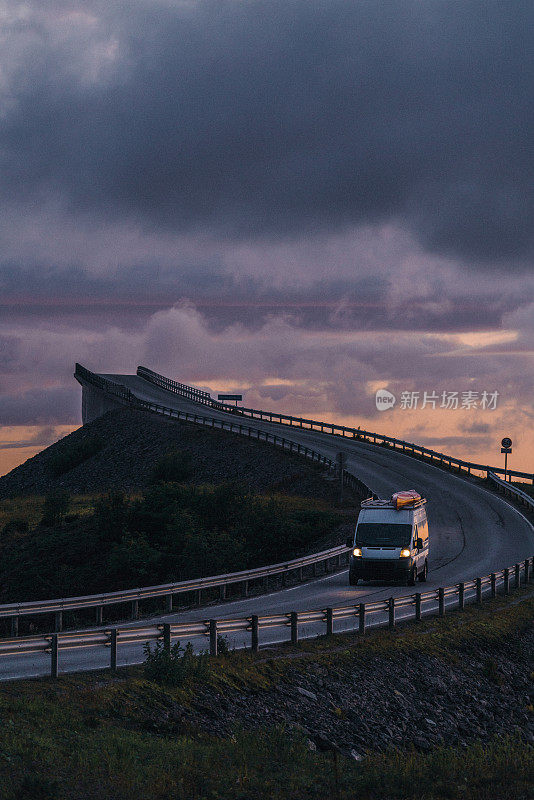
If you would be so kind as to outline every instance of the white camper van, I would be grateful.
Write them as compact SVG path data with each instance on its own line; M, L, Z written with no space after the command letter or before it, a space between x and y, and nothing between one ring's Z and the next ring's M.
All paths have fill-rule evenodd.
M347 540L347 546L353 548L350 558L349 575L350 585L356 585L359 579L368 580L401 580L413 586L417 579L426 582L428 571L429 537L425 505L427 501L414 490L395 493L390 500L370 499L362 502L354 537Z

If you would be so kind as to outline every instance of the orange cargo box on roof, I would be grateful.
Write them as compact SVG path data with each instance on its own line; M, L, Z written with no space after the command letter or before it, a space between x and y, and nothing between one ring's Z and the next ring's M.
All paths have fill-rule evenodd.
M394 493L391 498L391 502L393 506L397 509L412 505L416 502L421 500L421 495L414 490L407 490Z

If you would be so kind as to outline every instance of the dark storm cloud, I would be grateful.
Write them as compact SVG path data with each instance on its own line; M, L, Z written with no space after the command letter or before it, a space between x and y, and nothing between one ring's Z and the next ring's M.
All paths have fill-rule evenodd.
M71 215L135 220L152 229L203 230L232 237L278 237L306 231L393 220L413 230L427 248L471 260L477 266L504 258L519 268L532 253L534 241L533 96L532 2L467 2L332 2L276 0L248 3L212 1L174 5L156 2L104 4L87 0L83 4L61 3L13 27L12 36L20 38L0 131L3 200L29 205L54 199ZM53 38L46 32L60 13L64 31L69 8L95 18L81 34Z
M0 426L41 425L47 425L77 423L80 415L80 397L76 387L72 386L68 388L59 387L48 389L36 389L17 394L0 396Z
M520 308L525 298L516 287L503 292L491 288L465 294L460 287L448 286L446 299L440 283L425 297L407 297L401 302L391 303L390 280L378 275L354 276L351 280L335 278L311 281L298 289L272 287L261 277L237 278L221 267L207 265L196 271L191 268L163 268L153 264L135 265L116 269L97 276L79 267L55 267L49 264L34 264L23 268L0 263L0 313L5 322L24 319L28 322L55 315L57 324L67 328L76 318L90 329L118 321L124 328L137 327L156 311L190 299L201 313L210 330L217 333L238 322L249 331L258 330L271 317L281 314L291 319L294 326L303 330L408 330L457 331L482 329L500 324L504 316ZM0 337L0 364L4 372L17 361L17 348L14 339Z

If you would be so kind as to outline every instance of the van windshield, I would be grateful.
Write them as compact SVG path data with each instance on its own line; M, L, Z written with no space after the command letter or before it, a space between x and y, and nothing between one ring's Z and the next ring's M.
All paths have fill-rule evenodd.
M396 547L409 546L413 527L409 524L385 523L362 523L357 526L356 535L356 544L362 546L389 546Z

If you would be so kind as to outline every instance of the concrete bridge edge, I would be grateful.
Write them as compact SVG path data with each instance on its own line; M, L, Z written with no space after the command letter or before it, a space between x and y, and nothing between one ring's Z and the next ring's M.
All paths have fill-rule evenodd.
M82 424L86 424L100 417L110 410L124 407L124 403L121 402L119 398L116 398L102 390L81 380L76 375L76 377L82 388Z

